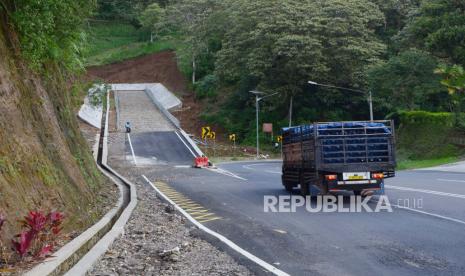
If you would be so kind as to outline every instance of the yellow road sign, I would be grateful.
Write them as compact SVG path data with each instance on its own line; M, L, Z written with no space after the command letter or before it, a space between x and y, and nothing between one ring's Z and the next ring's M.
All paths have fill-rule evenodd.
M204 126L206 127L202 127L202 139L210 138L209 137L209 136L211 132L211 128L208 126Z
M229 140L232 141L236 141L236 134L233 134L229 135Z
M216 133L212 131L211 130L207 136L207 138L214 140L216 139Z
M277 142L282 142L283 138L282 136L277 136Z

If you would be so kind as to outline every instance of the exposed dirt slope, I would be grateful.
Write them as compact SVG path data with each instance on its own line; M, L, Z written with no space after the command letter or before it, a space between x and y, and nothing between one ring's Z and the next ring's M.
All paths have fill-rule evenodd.
M173 92L177 94L184 94L188 92L187 87L187 82L182 74L178 69L175 54L169 51L138 57L118 63L95 67L88 68L88 74L92 79L100 78L109 83L162 83Z
M100 200L98 194L102 186L107 185L106 181L98 172L86 142L79 131L77 121L71 106L70 93L67 88L66 78L58 67L51 66L46 69L47 77L41 77L31 72L17 54L18 44L4 17L0 13L0 185L0 212L7 216L8 221L0 236L8 245L13 234L18 233L19 224L15 222L32 209L40 209L46 212L52 209L65 212L66 217L65 226L66 232L82 230L98 219L101 214L98 207Z

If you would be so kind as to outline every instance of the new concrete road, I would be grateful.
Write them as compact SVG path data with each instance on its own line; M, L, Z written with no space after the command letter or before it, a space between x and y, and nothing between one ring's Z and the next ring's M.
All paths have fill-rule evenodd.
M220 165L220 171L187 169L174 171L176 178L168 182L169 186L184 196L199 204L221 218L205 222L207 226L228 238L251 253L282 270L293 275L465 275L465 174L445 171L423 170L399 172L396 178L386 180L386 193L391 204L409 208L393 208L393 212L367 213L309 213L303 208L298 208L296 212L284 213L264 212L264 196L290 195L281 187L281 162L241 162ZM373 200L368 205L374 208L377 203ZM148 175L153 179L160 176Z

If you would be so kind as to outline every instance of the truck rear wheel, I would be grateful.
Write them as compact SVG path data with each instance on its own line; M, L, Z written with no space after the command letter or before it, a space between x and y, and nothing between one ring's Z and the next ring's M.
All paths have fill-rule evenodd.
M281 177L282 179L282 183L284 187L287 192L292 192L294 187L294 185L288 181L285 180L285 178L284 173Z
M301 183L300 186L300 191L301 195L305 197L306 196L309 194L309 184L307 183Z
M286 191L290 193L292 192L294 187L293 185L289 183L285 183L284 186Z

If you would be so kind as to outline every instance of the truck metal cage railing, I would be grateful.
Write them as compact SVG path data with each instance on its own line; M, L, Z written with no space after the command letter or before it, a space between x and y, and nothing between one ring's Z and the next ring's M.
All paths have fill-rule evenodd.
M368 163L394 163L394 126L392 121L372 121L368 122L345 122L325 124L326 123L314 123L314 133L321 158L322 164L335 164L340 165Z
M306 125L283 130L283 139L285 144L308 141L313 141L316 148L316 156L320 165L344 165L374 163L384 163L395 164L394 141L394 125L392 121L352 121L349 122L315 123L311 125Z

